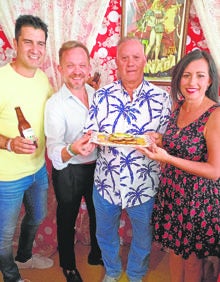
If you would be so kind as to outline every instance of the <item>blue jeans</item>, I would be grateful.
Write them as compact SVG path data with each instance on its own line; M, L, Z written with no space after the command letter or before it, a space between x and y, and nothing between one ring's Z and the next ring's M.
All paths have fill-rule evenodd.
M21 225L21 230L16 260L23 262L27 261L32 255L32 249L35 236L39 225L43 220L47 212L47 200L48 178L45 164L37 173L20 179L15 181L0 181L0 270L2 271L4 282L15 282L20 279L20 275L17 266L14 262L12 244L15 231L22 203L24 203L25 211L26 212Z
M106 274L112 277L116 277L120 275L122 271L122 263L119 255L120 247L120 241L118 231L122 209L121 207L110 203L100 196L95 186L93 187L93 198L96 214L96 222L97 226L96 233L97 239L102 252L102 256L106 270ZM154 202L154 197L148 201L140 205L132 207L126 208L127 213L130 219L132 227L132 239L129 252L126 272L130 281L140 280L146 273L148 269L150 250L151 252L152 230L150 223Z

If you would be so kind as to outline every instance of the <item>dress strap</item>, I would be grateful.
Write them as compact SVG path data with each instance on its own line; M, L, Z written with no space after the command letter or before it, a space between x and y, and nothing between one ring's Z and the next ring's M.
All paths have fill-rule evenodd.
M204 115L208 115L209 116L215 109L220 107L220 104L218 103L215 104L208 109L204 114Z

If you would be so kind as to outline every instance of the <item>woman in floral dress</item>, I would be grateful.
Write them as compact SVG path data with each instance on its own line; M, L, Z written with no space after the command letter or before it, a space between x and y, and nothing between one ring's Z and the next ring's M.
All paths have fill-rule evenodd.
M155 137L155 144L148 148L139 149L151 159L162 162L162 170L160 186L156 200L152 219L154 230L154 240L161 242L163 246L169 248L171 282L201 282L202 276L202 259L208 256L220 256L220 140L220 106L218 102L218 76L214 61L210 55L204 51L196 50L184 56L174 68L171 86L171 95L176 105L165 133L162 138L163 150ZM151 136L158 137L157 133Z

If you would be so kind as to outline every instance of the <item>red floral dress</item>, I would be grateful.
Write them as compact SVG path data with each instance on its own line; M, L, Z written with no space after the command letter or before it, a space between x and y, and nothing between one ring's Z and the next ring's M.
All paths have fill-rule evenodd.
M162 243L163 246L173 249L175 253L186 259L194 251L199 258L202 258L211 255L220 255L220 178L216 181L193 175L186 172L171 165L166 164L162 170L161 181L158 193L156 198L152 221L154 229L154 239ZM219 105L214 105L204 113L196 120L178 132L177 119L179 113L180 107L175 110L172 115L166 131L163 137L163 145L169 154L182 158L194 161L207 162L207 151L206 142L203 133L204 127L210 115Z

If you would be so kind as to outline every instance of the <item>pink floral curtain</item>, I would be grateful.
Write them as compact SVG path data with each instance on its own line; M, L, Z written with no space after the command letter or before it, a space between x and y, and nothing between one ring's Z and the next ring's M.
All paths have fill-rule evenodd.
M0 1L0 23L12 47L12 42L14 35L14 24L17 17L21 14L33 14L41 17L48 25L49 33L47 45L48 55L45 61L43 68L49 77L55 89L58 89L61 83L59 75L58 75L56 66L58 62L58 51L63 42L69 40L79 40L86 44L89 50L91 51L96 42L96 38L99 30L101 30L103 20L106 10L109 5L109 0L77 0L73 1L65 0L60 1L60 0L9 0L5 1Z
M220 47L220 0L194 0L193 3L194 3L195 9L199 19L210 51L212 55L215 60L218 70L219 74L219 79L220 77L220 51L219 53Z

